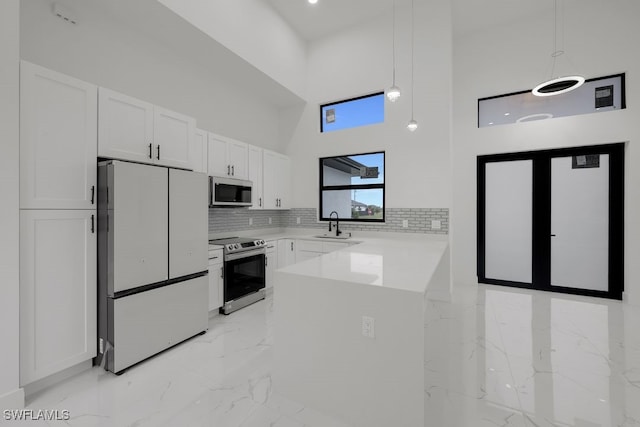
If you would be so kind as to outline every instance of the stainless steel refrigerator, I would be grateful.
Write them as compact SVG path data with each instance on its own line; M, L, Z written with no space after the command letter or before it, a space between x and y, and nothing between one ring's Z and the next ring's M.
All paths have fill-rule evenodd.
M127 368L155 354L208 329L208 180L205 174L163 167L112 160L98 163L98 356L94 362L115 373L120 373Z

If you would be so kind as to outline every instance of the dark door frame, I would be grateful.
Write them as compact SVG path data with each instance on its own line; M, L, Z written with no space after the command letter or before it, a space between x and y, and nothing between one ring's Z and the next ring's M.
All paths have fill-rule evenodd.
M624 157L625 143L564 148L558 149L477 156L477 270L478 282L482 283L600 297L621 300L624 289ZM609 221L608 290L602 291L554 286L550 284L551 268L551 158L590 154L609 154ZM533 199L532 252L532 283L515 282L486 277L485 272L485 207L486 183L485 176L487 163L508 161L533 160L533 182L532 195Z

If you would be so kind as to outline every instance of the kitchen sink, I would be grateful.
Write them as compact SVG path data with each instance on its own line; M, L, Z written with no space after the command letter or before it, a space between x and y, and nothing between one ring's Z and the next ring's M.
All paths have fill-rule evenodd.
M341 240L345 240L350 238L352 236L348 235L344 235L337 236L334 234L325 234L321 235L316 235L312 237L319 238L334 239Z

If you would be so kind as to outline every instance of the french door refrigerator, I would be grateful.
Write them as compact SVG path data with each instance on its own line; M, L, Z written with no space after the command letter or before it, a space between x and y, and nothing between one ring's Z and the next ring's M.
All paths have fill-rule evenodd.
M100 162L98 166L98 352L95 364L104 364L105 369L118 374L127 368L163 350L208 329L208 180L205 174L163 167L112 160Z

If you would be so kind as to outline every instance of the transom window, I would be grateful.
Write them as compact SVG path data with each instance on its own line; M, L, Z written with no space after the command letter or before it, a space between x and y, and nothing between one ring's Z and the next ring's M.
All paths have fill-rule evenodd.
M357 127L384 122L384 92L381 92L373 94L336 102L322 105L320 109L321 132L327 132Z
M337 212L341 221L351 221L384 222L385 216L384 204L385 196L384 172L385 166L385 152L368 153L319 158L320 176L320 220L328 220L332 211Z

